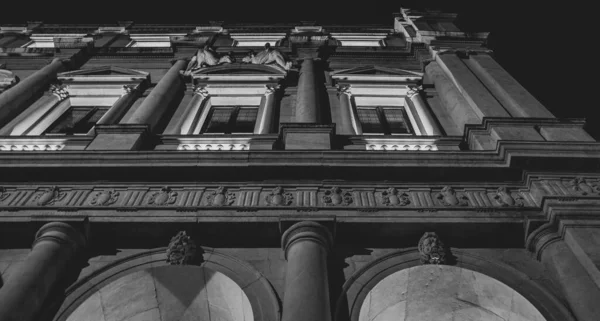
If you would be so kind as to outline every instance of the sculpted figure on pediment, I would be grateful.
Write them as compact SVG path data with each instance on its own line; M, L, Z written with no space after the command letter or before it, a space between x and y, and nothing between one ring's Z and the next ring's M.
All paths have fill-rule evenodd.
M195 56L193 56L188 65L184 74L188 75L195 71L208 66L214 66L234 62L234 59L229 55L225 55L221 56L213 50L210 46L207 45L203 48L198 50Z
M275 63L286 71L290 69L292 65L292 61L287 61L282 53L278 50L271 48L270 44L266 43L263 51L258 52L260 53L255 53L251 50L242 60L244 63L259 64L263 64L265 65Z

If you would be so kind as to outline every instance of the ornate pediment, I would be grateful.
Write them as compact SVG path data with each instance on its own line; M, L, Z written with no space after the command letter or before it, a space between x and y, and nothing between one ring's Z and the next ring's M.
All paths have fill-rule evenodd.
M363 66L354 68L335 71L331 73L332 78L337 80L352 81L360 81L379 82L383 81L388 82L412 82L420 80L424 74L419 72L400 69L391 68L369 65L371 66Z
M112 66L102 66L100 67L71 71L58 74L58 79L62 81L66 81L70 80L75 81L120 81L149 80L149 73L142 71Z
M247 63L231 63L215 66L205 67L193 72L191 76L195 79L210 80L235 80L239 81L250 80L266 80L283 79L287 73L283 69L278 66L272 65L253 64Z

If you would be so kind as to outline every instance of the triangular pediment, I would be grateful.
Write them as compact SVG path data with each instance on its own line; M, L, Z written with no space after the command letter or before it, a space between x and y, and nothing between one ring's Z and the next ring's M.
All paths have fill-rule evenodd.
M124 76L141 77L145 77L149 75L149 73L141 71L119 67L113 66L102 66L89 69L84 69L60 73L58 76L61 77L86 76Z
M376 66L364 66L348 69L340 70L332 72L332 76L355 75L371 75L394 76L413 77L417 76L419 77L423 75L422 73L407 70L391 68Z

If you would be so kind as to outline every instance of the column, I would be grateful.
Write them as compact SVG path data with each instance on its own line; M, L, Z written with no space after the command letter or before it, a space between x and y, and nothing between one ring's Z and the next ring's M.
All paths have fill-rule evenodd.
M194 90L194 95L181 119L180 124L177 129L178 134L185 135L190 134L194 130L198 123L200 116L202 113L209 95L209 94L205 87L196 87Z
M302 62L299 74L295 115L295 122L302 123L317 123L320 121L319 94L319 89L317 86L315 66L315 61L311 58L307 58Z
M120 122L123 124L148 124L153 132L155 126L157 125L167 110L173 99L182 88L184 83L180 71L184 70L187 64L187 59L180 59L175 62L169 70L152 90L150 93L129 119L123 120Z
M44 95L29 108L33 111L17 124L16 124L10 134L11 136L28 134L33 129L32 127L36 124L35 128L39 128L40 121L45 120L43 118L61 102L69 97L69 93L64 85L52 84L49 91L53 94L51 95ZM39 130L46 130L44 128Z
M341 121L339 133L347 135L362 135L362 129L357 121L356 121L351 99L351 85L346 85L344 86L339 86L340 114Z
M413 88L408 91L407 96L407 101L411 107L413 107L422 125L421 131L423 135L434 135L432 136L442 135L441 131L428 107L423 100L419 92L419 88Z
M580 263L577 258L567 244L560 239L546 245L542 250L541 257L542 262L550 272L553 278L562 289L565 297L568 302L571 309L579 321L596 321L600 315L600 289L586 270Z
M21 269L12 274L0 290L0 321L26 321L35 320L36 316L52 288L57 283L68 266L69 262L79 250L85 246L85 238L71 226L65 223L53 222L45 225L38 231L31 251L27 257Z
M257 120L254 130L254 134L269 134L272 128L276 102L275 94L279 88L279 85L266 85L266 90L264 96L264 100L260 107L258 111Z
M0 127L4 125L17 115L27 108L32 98L42 90L43 90L55 79L57 74L67 69L66 68L61 59L56 58L48 65L34 73L17 84L13 87L0 94Z
M282 244L287 262L282 317L282 321L330 321L331 318L327 264L327 256L332 243L332 236L324 226L314 222L305 221L293 225L282 235Z
M140 88L141 85L126 85L122 87L124 91L123 94L103 116L101 117L97 123L99 125L108 125L117 123L125 114L134 101L139 97L142 91Z

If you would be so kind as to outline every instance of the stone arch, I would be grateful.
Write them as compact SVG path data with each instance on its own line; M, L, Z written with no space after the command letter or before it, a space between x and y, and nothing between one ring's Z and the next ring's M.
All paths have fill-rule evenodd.
M210 248L202 247L204 260L199 266L171 266L166 263L166 249L162 248L148 251L124 258L113 263L78 281L67 290L66 297L53 321L71 321L70 317L85 301L98 299L93 296L98 296L101 289L108 291L112 288L117 288L127 282L134 284L138 278L144 282L137 281L138 286L148 285L170 279L169 284L162 284L156 287L180 286L185 285L185 278L181 275L194 275L189 278L190 284L196 282L196 286L190 286L188 293L178 293L179 297L169 294L170 291L156 291L156 296L162 295L165 300L179 299L179 310L186 308L181 306L181 301L188 303L192 300L205 300L194 295L193 291L199 287L197 283L206 280L204 285L209 286L209 279L213 280L211 286L220 288L216 291L228 292L220 297L234 295L243 308L230 313L243 316L251 311L252 317L247 317L245 321L251 319L256 321L260 320L279 321L281 313L279 301L273 288L266 278L251 266L243 261ZM159 306L159 312L166 313L172 313L162 311ZM184 312L178 311L182 313L192 313L193 311ZM239 288L242 292L235 292Z
M443 267L448 271L455 274L464 271L467 275L470 271L475 277L479 276L485 282L491 280L497 286L513 290L518 296L522 296L527 303L536 310L548 321L556 321L563 320L576 321L572 315L558 299L545 289L529 279L527 275L507 265L459 250L453 249L452 253L456 258L456 265ZM335 321L367 321L364 310L361 319L361 310L374 289L383 281L388 283L401 282L399 278L407 275L400 275L422 267L417 249L412 249L391 253L372 262L354 273L344 284L342 293L336 305ZM436 268L436 266L425 267L420 272L432 273L427 268ZM381 307L374 309L384 311ZM381 321L375 318L371 321ZM402 310L401 306L396 308ZM529 320L523 318L518 320ZM404 295L409 295L405 291ZM402 291L397 294L401 295Z

